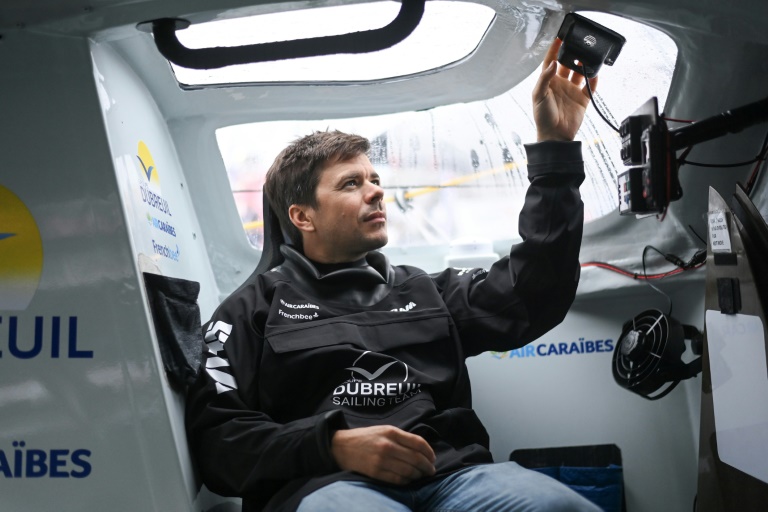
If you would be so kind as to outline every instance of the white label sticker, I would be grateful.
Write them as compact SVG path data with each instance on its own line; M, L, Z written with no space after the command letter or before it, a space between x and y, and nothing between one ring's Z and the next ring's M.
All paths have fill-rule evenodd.
M709 212L709 231L711 248L713 252L731 252L731 244L725 212L721 211L717 212Z
M720 460L768 484L768 403L765 399L768 394L768 367L766 362L765 333L760 317L740 314L726 315L709 309L706 313L706 328L713 400L717 450Z

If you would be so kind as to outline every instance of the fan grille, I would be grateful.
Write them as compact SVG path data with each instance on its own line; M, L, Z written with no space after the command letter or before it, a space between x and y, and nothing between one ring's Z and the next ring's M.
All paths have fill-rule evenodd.
M669 323L667 317L658 310L648 310L638 315L625 325L617 348L614 354L613 374L616 380L620 385L631 389L645 382L659 370L664 359L664 355L669 337Z

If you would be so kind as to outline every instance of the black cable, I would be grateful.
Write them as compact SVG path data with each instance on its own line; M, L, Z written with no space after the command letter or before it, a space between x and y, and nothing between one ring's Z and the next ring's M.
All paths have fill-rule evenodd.
M745 189L746 194L750 197L755 186L759 181L759 179L762 174L760 169L765 169L766 165L765 164L768 160L763 160L762 164L758 164L752 174L752 175L748 181L747 185Z
M585 78L587 90L591 101L595 109L599 115L612 129L618 133L619 129L612 124L603 114L595 102L587 74L585 65L581 65L583 73Z
M706 246L707 242L698 234L692 226L691 224L688 224L688 227L695 236Z
M670 262L679 267L684 268L685 264L682 259L672 254L666 254L662 252L658 249L654 247L649 245L650 246L646 246L646 249L651 249L655 251L660 255Z
M760 173L760 169L764 167L761 162L765 160L768 155L768 133L766 133L766 137L764 139L762 149L761 151L762 157L751 174L746 185L745 190L746 194L750 196L753 188L757 181L757 179Z
M707 258L707 248L700 250L696 252L686 264L685 269L689 270L705 263Z
M688 146L682 153L678 158L677 161L678 166L682 164L687 156L692 150L694 146Z
M689 153L691 148L689 147L678 160L679 165L685 164L702 167L711 168L727 168L738 167L758 162L765 159L767 155L766 154L768 150L768 134L767 132L758 155L749 161L726 164L709 164L685 160L685 156Z
M684 160L680 161L680 164L686 164L700 167L711 168L729 168L738 167L755 163L762 159L762 156L758 156L749 161L727 164L707 164L703 163Z
M653 246L648 245L643 249L642 258L643 274L646 278L645 280L648 285L666 298L669 304L669 310L667 316L671 317L672 313L672 302L670 297L664 292L655 286L647 279L646 266L645 261L646 253L648 249L653 249L669 261L671 261L668 256ZM683 264L677 266L683 267Z
M644 270L642 275L638 273L604 262L596 261L592 261L581 263L581 267L585 268L592 266L605 269L610 270L625 276L636 280L645 279L643 280L661 279L669 276L676 275L682 272L697 269L706 264L707 252L706 248L696 251L687 262L682 260L683 259L671 253L665 254L652 246L647 246L662 255L665 259L678 267L674 270L650 275Z
M697 251L689 260L686 264L686 270L693 268L705 263L707 258L707 243L696 231L691 224L688 224L688 227L693 234L700 240L705 247Z

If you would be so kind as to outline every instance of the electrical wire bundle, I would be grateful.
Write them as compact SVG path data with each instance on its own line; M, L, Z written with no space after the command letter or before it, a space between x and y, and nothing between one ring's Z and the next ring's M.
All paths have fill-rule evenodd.
M669 309L667 314L671 316L672 310L672 302L668 295L652 284L652 281L679 274L688 271L697 269L706 264L707 250L703 249L698 250L686 261L675 255L670 253L664 253L655 247L650 245L644 247L641 258L643 269L642 273L633 272L605 262L593 261L582 263L580 267L597 267L612 271L629 278L645 281L649 286L666 298L669 304ZM646 255L649 250L655 251L665 258L669 262L674 264L677 268L664 272L652 274L648 274L646 268Z

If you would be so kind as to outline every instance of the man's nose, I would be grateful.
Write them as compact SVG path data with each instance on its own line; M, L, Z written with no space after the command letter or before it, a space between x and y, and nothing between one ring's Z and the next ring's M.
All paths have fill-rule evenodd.
M379 185L372 182L368 182L368 188L366 192L366 198L368 203L378 202L382 200L384 196L384 189Z

